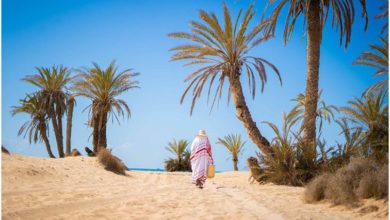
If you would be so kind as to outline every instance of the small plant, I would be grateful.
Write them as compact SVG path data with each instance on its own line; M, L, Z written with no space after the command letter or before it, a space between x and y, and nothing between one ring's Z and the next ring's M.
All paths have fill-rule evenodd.
M187 140L178 140L180 141L173 140L173 142L169 142L167 147L165 148L176 156L176 158L170 158L166 160L165 161L165 169L170 172L177 171L191 171L190 156L190 152L187 148L187 147L189 143Z
M388 195L388 166L386 165L381 166L374 162L366 158L358 158L353 160L347 165L339 169L334 174L324 173L315 178L306 186L305 195L305 201L311 203L325 199L330 201L337 205L340 204L345 204L350 205L356 203L359 198L386 198Z
M113 172L117 174L126 175L126 172L127 168L123 162L117 157L113 155L110 151L104 148L101 148L98 154L98 161L103 165L106 170Z
M314 179L307 185L304 196L306 202L310 203L314 202L319 201L325 198L325 190L327 186L328 182L329 179L331 175L328 173L323 173Z
M388 105L386 102L387 93L383 91L379 92L373 92L367 93L361 98L355 98L354 101L349 101L349 106L340 109L345 114L347 119L354 124L354 126L362 128L362 133L364 140L363 145L365 150L363 153L365 157L369 157L381 163L387 163L388 159Z
M296 121L293 117L290 117L284 113L283 116L283 120L282 131L274 124L270 122L265 122L274 132L276 136L271 142L272 155L268 156L260 157L260 162L264 165L265 173L268 180L272 182L277 184L290 185L302 185L302 182L300 178L299 170L297 169L299 161L298 158L302 157L301 148L300 146L296 144L298 140L298 135L293 134L291 130L294 125Z
M218 140L217 144L220 144L226 147L227 150L232 154L232 158L234 171L238 171L238 166L237 166L239 161L238 158L239 154L241 153L246 142L247 141L242 141L241 136L242 135L235 134L237 135L231 134L227 136L226 136L223 138L218 138Z
M386 165L379 168L372 172L365 172L361 180L360 181L359 186L356 191L357 196L361 198L371 198L371 197L379 199L384 198L386 198L388 194L388 166Z

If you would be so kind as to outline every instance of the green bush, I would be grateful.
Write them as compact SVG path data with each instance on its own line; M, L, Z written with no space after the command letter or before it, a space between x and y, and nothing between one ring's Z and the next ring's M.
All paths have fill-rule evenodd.
M171 142L169 142L167 147L166 148L167 150L176 156L176 158L170 158L164 161L165 163L165 167L166 171L172 172L175 171L191 171L190 156L190 152L187 148L189 142L186 140L181 139L183 140L176 141L175 139Z
M170 172L179 171L187 171L191 172L190 153L188 152L186 152L182 160L179 163L178 159L174 159L172 158L165 160L165 170Z

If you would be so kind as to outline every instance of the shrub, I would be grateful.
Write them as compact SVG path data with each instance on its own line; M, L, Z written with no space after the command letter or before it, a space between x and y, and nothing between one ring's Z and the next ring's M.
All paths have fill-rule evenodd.
M126 173L127 168L123 162L117 157L112 154L109 150L105 149L101 149L98 154L98 161L103 165L106 170L113 172L117 174L125 175Z
M349 184L351 179L350 176L345 176L337 174L332 176L331 176L328 181L328 185L325 189L324 196L325 194L325 199L327 199L331 201L336 205L341 204L352 204L357 201L357 197L355 196L354 191L351 185Z
M309 181L314 175L317 169L316 164L316 157L314 147L309 145L305 145L303 140L301 131L297 133L290 131L297 121L296 115L298 111L292 111L288 114L283 113L283 122L281 130L274 124L270 122L265 122L274 132L276 136L271 140L271 153L259 157L261 163L265 170L265 174L268 180L276 184L300 186Z
M389 179L388 170L388 164L385 165L384 164L380 170L379 169L378 177L377 194L377 198L388 198L388 190L389 188L388 183Z
M330 200L335 204L351 204L357 201L357 197L355 193L356 190L359 186L360 181L366 172L371 172L374 170L375 166L371 161L367 159L359 158L360 159L355 159L351 161L348 165L341 168L337 170L335 174L330 178L328 186L325 191L325 198Z
M353 204L360 198L369 198L373 197L378 198L385 198L388 194L388 165L380 166L368 159L360 158L353 160L347 165L339 169L334 174L329 174L325 173L314 178L312 182L307 185L305 192L305 198L306 202L313 202L325 199L332 201L335 204Z
M165 148L176 156L175 158L170 158L164 161L165 163L165 167L166 171L172 172L177 171L191 171L190 156L191 152L187 149L188 144L189 144L187 140L182 140L176 141L175 138L173 142L169 142L167 147Z
M276 184L287 185L303 185L299 178L299 170L296 169L297 160L296 159L295 151L293 147L288 146L272 145L273 155L271 156L260 157L260 162L264 167L265 175L268 180Z
M177 160L171 158L167 160L165 160L165 167L166 171L169 171L170 172L178 170L178 164Z
M176 159L171 158L166 160L165 161L165 167L166 171L170 172L179 171L190 171L191 173L191 166L189 157L185 157L183 161L182 159L180 162Z
M388 193L388 166L386 165L372 172L365 172L362 178L359 183L359 185L356 191L357 196L361 198L369 198L373 197L378 199L387 197Z
M304 195L305 201L310 203L314 202L319 201L325 198L325 190L328 184L330 176L332 176L328 173L324 173L313 179L306 187L305 193Z
M6 154L10 155L9 151L2 145L2 153L6 153Z
M71 156L75 157L76 156L81 156L81 154L77 149L73 149L71 152Z

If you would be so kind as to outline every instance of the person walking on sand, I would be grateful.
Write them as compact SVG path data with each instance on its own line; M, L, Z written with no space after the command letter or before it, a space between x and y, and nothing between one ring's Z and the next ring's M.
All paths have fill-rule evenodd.
M207 178L207 170L209 165L214 163L212 155L211 146L207 135L204 130L199 130L198 134L193 141L191 147L191 154L190 158L192 171L192 183L198 187L202 189L205 182Z

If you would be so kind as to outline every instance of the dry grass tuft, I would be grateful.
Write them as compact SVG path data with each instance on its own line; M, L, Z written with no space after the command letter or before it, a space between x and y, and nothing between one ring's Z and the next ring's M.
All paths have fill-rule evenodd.
M379 207L374 205L371 205L364 207L359 210L359 213L366 214L372 212L378 211L379 209Z
M348 165L341 168L332 174L323 174L313 179L313 181L308 184L305 191L305 198L306 202L315 202L324 199L332 201L336 205L341 204L352 205L356 203L359 198L386 198L388 194L388 165L380 166L367 159L359 158L351 161Z
M103 165L106 170L113 172L117 174L126 175L126 172L127 168L121 160L117 157L112 154L109 150L105 149L101 149L98 154L98 161Z
M319 201L325 198L325 190L327 186L328 182L329 179L331 175L328 173L324 173L314 179L307 185L304 196L306 202L310 203L314 202Z
M254 157L249 157L247 160L247 165L250 170L251 175L250 176L248 180L251 184L252 183L255 181L260 182L258 183L263 183L266 181L266 177L263 170L260 166L257 159Z
M388 193L388 166L386 165L372 172L367 172L365 173L360 181L359 186L356 190L356 193L358 197L363 198L369 198L373 197L378 199L385 198L387 197Z
M81 156L81 154L77 149L73 149L71 152L71 156L73 157L77 156Z
M329 178L328 186L325 191L325 198L328 199L337 205L340 204L352 204L356 202L358 198L355 193L355 190L359 187L359 183L363 176L365 172L370 172L374 169L374 164L370 161L366 159L360 158L351 161L348 165L338 169L334 175Z
M6 153L6 154L10 155L10 153L2 144L2 153Z
M325 199L332 201L334 205L345 204L353 204L357 202L357 198L354 193L353 188L350 184L351 182L351 176L345 176L337 174L335 175L334 175L329 178L327 187L325 189Z

